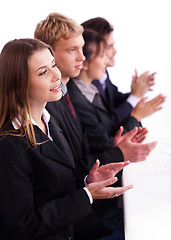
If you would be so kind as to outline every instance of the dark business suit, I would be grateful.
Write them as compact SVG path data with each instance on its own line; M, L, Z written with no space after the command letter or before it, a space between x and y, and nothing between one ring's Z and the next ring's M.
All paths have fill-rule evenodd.
M113 141L112 131L110 132L112 125L111 125L109 112L96 101L92 104L83 96L81 92L74 83L71 78L67 85L71 100L76 110L82 125L83 129L87 131L88 135L88 140L91 147L90 152L95 155L98 154L102 164L106 159L110 162L115 162L123 160L123 155L121 156L121 152L119 148L115 147L115 148L112 147ZM94 208L101 221L109 228L111 228L115 237L114 239L124 239L123 216L123 211L118 205L118 197L113 199L107 200L95 201ZM115 185L121 187L122 183L121 177L122 171L120 171L118 176L119 180ZM118 231L118 236L116 235ZM106 128L108 129L106 132ZM122 202L122 196L121 199Z
M98 152L103 151L113 146L113 138L119 126L114 124L110 113L106 108L95 99L92 103L84 96L75 84L71 78L67 85L71 100L79 116L82 126L87 132L88 139L90 147L91 152ZM136 126L140 126L140 123L134 118L130 118L130 120L123 124L124 130L124 132L130 131L132 129Z
M1 195L0 202L0 239L7 240L58 240L64 240L73 234L73 223L93 213L92 207L86 192L82 189L76 190L77 175L74 162L71 151L61 131L58 127L55 121L51 118L49 125L51 135L53 139L53 143L37 126L34 126L37 142L44 142L36 147L29 145L25 137L21 137L8 135L0 138L0 191ZM13 129L12 123L7 129Z
M123 93L119 92L117 87L111 82L108 72L106 70L107 76L107 78L105 82L106 86L105 90L103 90L102 86L99 81L100 80L93 80L93 84L98 88L99 92L99 93L106 108L107 108L111 115L113 124L114 124L118 127L122 125L124 128L124 133L125 133L131 130L136 126L139 127L143 125L134 118L135 117L130 116L131 112L132 112L133 108L126 100L128 97L130 93Z
M89 149L87 144L86 143L86 136L82 131L78 116L77 115L75 111L76 116L76 120L73 116L64 97L62 97L59 101L51 102L47 103L46 108L50 114L54 117L57 122L58 126L62 129L64 135L70 147L75 161L77 166L77 163L80 167L81 170L82 168L84 172L87 171L87 174L90 169L87 165L87 161L86 158L88 150Z
M93 84L98 88L99 92L100 95L104 103L106 108L113 114L113 121L114 119L116 123L120 123L126 119L130 114L131 113L133 108L126 100L128 98L129 94L130 93L123 93L119 92L117 87L113 84L112 83L109 77L108 71L107 73L106 86L105 90L103 90L102 86L99 81L100 80L93 80Z
M114 162L120 162L124 160L123 155L121 151L118 147L114 148L107 149L107 150L100 153L92 154L90 154L89 149L89 145L87 136L86 131L83 130L80 123L79 117L76 111L75 110L76 116L76 120L73 116L63 96L59 101L53 102L48 103L46 107L46 108L50 114L54 117L57 122L59 127L61 128L66 139L71 149L73 156L76 161L78 165L88 172L91 169L95 162L97 158L100 159L102 165L103 164Z
M64 97L62 97L59 101L48 103L46 107L49 113L55 118L63 132L64 135L72 151L75 160L76 168L79 168L80 175L86 171L89 171L95 162L97 158L100 160L101 164L106 164L106 163L122 161L124 160L123 155L121 151L118 147L109 149L103 152L94 154L89 154L89 146L87 140L86 133L82 129L79 121L79 117L76 112L76 120L73 116ZM107 234L108 231L100 233L100 229L102 232L103 226L99 227L99 222L97 225L97 221L93 221L95 216L91 217L88 217L80 221L75 224L75 231L76 239L82 239L80 240L89 239L93 239L93 232L89 229L94 223L93 231L100 234ZM95 208L97 214L101 214L101 210L102 211L111 207L112 206L116 206L118 198L107 200L94 201L93 207ZM116 211L115 220L122 218L122 211L116 207ZM117 186L121 186L121 172L119 172L118 177L119 179L115 185Z

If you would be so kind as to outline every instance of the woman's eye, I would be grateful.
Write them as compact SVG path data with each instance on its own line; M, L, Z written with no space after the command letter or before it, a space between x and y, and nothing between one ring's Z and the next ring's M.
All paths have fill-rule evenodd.
M51 67L54 68L58 66L55 64Z
M47 70L45 70L38 75L40 76L46 74Z
M100 54L100 57L103 58L104 56L104 52Z

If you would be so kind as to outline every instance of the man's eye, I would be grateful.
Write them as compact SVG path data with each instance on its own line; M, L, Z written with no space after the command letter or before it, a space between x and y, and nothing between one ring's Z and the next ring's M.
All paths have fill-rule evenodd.
M47 70L45 70L38 75L40 76L46 74Z
M73 48L71 49L70 50L71 53L74 52L75 49Z

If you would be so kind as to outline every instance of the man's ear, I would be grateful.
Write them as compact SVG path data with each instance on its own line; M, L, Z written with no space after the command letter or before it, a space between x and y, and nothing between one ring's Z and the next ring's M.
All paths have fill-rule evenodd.
M87 69L88 71L88 62L85 60L83 63L83 68L82 69L86 71Z

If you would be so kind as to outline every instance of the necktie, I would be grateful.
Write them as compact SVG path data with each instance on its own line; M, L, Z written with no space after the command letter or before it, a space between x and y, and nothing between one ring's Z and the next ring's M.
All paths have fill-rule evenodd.
M76 117L73 106L70 99L69 93L67 93L64 97L72 113L74 117L75 119Z

